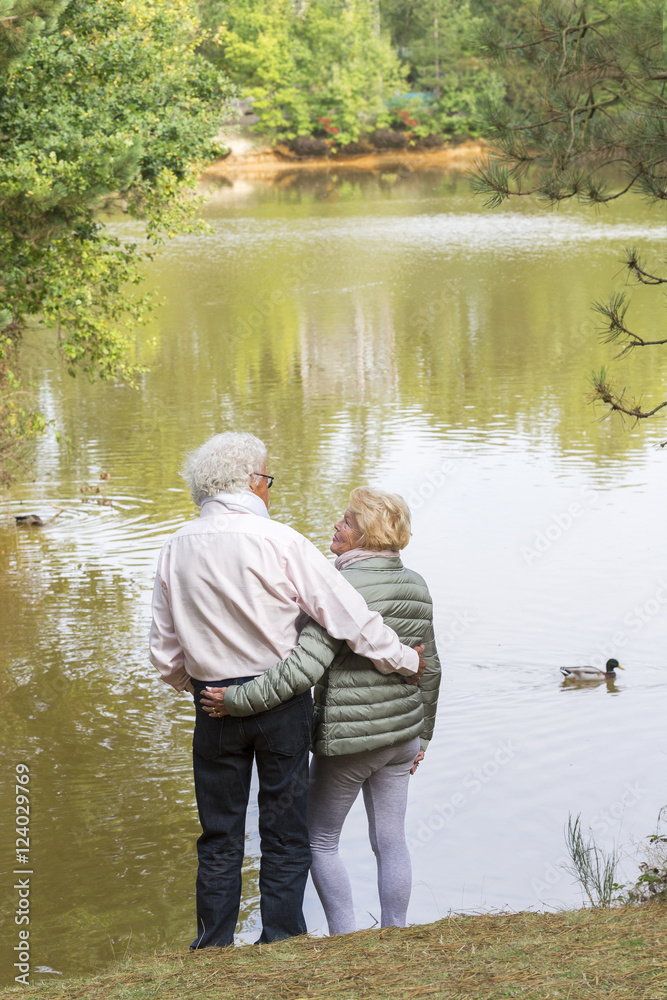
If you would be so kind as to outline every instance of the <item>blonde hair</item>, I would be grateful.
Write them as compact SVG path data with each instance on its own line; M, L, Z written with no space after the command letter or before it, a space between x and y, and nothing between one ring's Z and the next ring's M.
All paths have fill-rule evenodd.
M372 550L400 550L406 547L411 537L410 510L401 495L367 487L357 487L350 493L349 508L355 515L362 534L358 543L359 547Z

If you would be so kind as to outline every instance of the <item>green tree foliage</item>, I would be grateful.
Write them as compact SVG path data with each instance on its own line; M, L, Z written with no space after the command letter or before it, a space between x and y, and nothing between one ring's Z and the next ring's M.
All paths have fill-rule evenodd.
M542 0L528 23L495 24L486 39L488 53L502 63L520 63L540 71L539 105L528 111L502 103L486 106L485 130L497 152L486 165L477 167L474 185L492 207L512 197L533 195L554 204L573 198L590 205L603 205L633 190L655 203L667 201L667 69L663 56L663 3L659 0ZM638 347L664 345L667 337L633 333L626 318L628 302L622 294L594 307L604 318L603 337L620 345L622 354ZM667 406L667 401L647 410L639 400L616 390L605 369L592 376L593 394L614 410L642 419ZM642 285L663 286L667 278L656 275L632 247L624 255L630 276Z
M138 370L131 364L128 333L133 322L141 321L147 302L128 294L128 287L141 281L140 264L157 242L192 223L198 205L191 195L198 162L209 161L220 151L213 140L226 90L222 76L210 63L195 53L199 33L194 0L71 0L54 26L45 8L24 9L32 26L20 62L21 45L2 36L1 51L5 70L0 83L0 439L0 463L17 462L21 442L45 428L44 418L31 406L30 394L21 383L18 361L22 332L30 320L58 330L70 373L83 370L91 377L130 377ZM120 240L98 221L97 211L110 196L132 213L147 220L144 246Z
M492 10L475 11L470 0L381 0L382 21L389 27L391 38L406 65L408 81L412 89L424 95L421 108L411 101L411 108L416 119L422 123L429 122L433 132L475 132L480 102L484 100L502 100L505 86L501 74L480 54L479 34L487 16L496 16Z
M539 106L540 67L527 61L515 60L504 60L500 66L496 60L490 59L486 44L489 32L496 32L511 23L514 31L528 32L533 22L540 0L522 0L521 4L513 0L469 0L471 13L477 20L479 26L477 35L476 54L488 64L495 65L496 71L501 73L505 89L504 101L515 109L525 111L536 110Z
M68 0L5 0L0 0L0 72L4 72L10 65L22 56L30 44L44 31L52 30L58 16L67 4Z
M360 133L389 120L385 99L404 88L400 63L386 35L381 31L378 10L373 0L235 0L231 3L209 0L204 3L204 22L210 29L204 50L239 86L243 94L253 98L253 109L260 117L260 128L288 138L325 132L342 143L356 139Z

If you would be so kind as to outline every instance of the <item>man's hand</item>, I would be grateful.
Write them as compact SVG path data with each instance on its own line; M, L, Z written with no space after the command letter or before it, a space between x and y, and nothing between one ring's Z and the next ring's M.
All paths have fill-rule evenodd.
M410 775L414 775L416 772L420 762L424 759L424 751L420 750L417 756L414 761L414 763L410 771Z
M200 703L203 710L213 717L219 718L229 714L225 708L224 703L224 698L227 687L206 687L202 693Z
M422 655L425 646L422 644L416 647L413 647L418 654L419 658L419 664L417 672L409 677L405 678L406 682L414 686L417 686L426 669L426 665Z

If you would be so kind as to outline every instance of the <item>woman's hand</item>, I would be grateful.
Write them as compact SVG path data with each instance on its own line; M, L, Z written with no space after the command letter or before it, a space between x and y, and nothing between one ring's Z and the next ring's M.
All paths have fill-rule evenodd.
M411 676L406 678L405 679L407 683L413 686L417 686L421 677L422 677L425 671L426 665L422 655L424 648L424 644L413 647L418 654L419 659L419 663L417 672Z
M206 687L202 693L200 703L203 710L213 717L219 718L229 714L225 708L224 703L224 698L227 687Z
M414 775L416 772L420 762L424 759L424 751L420 750L414 762L413 766L410 771L410 775Z

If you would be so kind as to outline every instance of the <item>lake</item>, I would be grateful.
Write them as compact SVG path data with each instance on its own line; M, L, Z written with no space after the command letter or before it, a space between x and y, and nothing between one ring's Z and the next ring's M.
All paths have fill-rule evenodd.
M205 213L211 231L174 239L150 268L147 285L163 303L134 341L135 357L149 367L138 388L70 379L59 360L53 336L35 331L26 340L25 369L66 444L47 433L37 446L32 478L4 492L0 501L2 785L3 914L7 924L1 974L11 982L16 910L14 800L16 765L29 767L31 963L65 974L91 970L125 954L186 948L193 938L197 821L191 773L192 703L160 682L147 657L151 589L159 547L173 530L196 513L178 473L185 453L223 429L249 429L268 444L272 515L306 534L325 552L352 486L367 483L402 493L413 510L413 536L404 562L424 575L432 591L443 678L435 738L411 786L407 828L414 865L410 922L428 922L451 912L581 906L581 890L563 868L567 815L578 815L603 849L620 851L620 882L636 876L636 852L667 800L667 647L666 421L623 422L589 403L587 374L608 363L622 386L654 406L664 398L667 351L645 349L614 361L615 348L600 342L591 302L623 289L622 248L635 244L654 262L665 256L665 211L628 197L600 212L574 205L552 211L527 199L490 212L457 173L285 177L275 184L210 185ZM378 918L374 863L360 801L347 822L341 847L352 877L360 927ZM240 941L254 941L258 929L257 819L254 801L249 812ZM660 290L634 287L628 321L636 331L662 335L665 327ZM602 664L615 655L626 668L613 685L563 686L560 665ZM313 933L327 932L321 907L309 883L305 915ZM38 512L47 523L42 529L16 529L14 514ZM113 229L128 238L140 232L135 223L114 219Z

